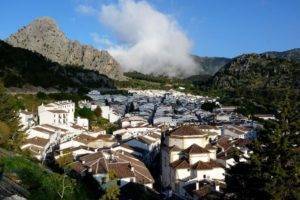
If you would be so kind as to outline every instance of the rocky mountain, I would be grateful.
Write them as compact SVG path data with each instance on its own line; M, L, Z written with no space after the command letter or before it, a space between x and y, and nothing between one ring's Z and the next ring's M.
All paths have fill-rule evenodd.
M114 81L104 75L99 74L97 71L81 68L69 65L63 66L58 63L53 62L40 54L22 48L14 47L0 40L0 81L3 82L6 87L14 87L23 88L23 86L34 86L46 88L51 88L65 91L68 89L81 89L88 90L94 88L114 88Z
M199 57L201 56L192 55L192 57L199 67L199 74L202 74L213 75L223 66L229 62L230 62L231 59L230 58L220 57Z
M265 55L272 58L279 58L288 60L300 63L300 48L294 48L296 49L286 50L288 51L278 52L274 51L268 52L263 53L262 55Z
M233 59L222 57L201 57L196 55L192 55L194 61L198 64L199 68L199 74L202 74L213 75L226 64L228 63ZM278 58L296 62L300 63L300 48L296 48L289 50L280 52L274 51L266 52L259 54L262 55L272 58Z
M235 58L230 62L220 69L214 76L212 80L213 87L224 89L248 88L252 89L265 88L273 89L272 88L280 89L284 88L299 89L300 83L298 79L300 74L300 63L293 62L286 59L274 58L265 54L246 54Z
M120 66L108 52L102 50L100 51L90 46L86 45L82 45L78 42L69 40L59 28L53 19L47 17L43 17L35 20L28 25L22 28L16 33L10 36L6 41L15 47L23 48L39 53L49 59L62 65L69 65L80 66L86 69L96 70L101 74L107 75L109 77L113 79L123 79L123 74Z

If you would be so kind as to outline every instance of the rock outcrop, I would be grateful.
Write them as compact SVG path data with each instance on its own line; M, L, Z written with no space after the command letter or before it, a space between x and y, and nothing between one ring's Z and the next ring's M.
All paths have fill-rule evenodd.
M86 69L89 69L97 71L101 74L103 74L113 79L118 79L118 80L123 78L123 74L120 66L110 54L106 51L102 50L100 51L90 46L86 45L81 45L79 42L70 40L66 37L62 31L60 31L57 25L53 19L47 17L43 17L35 20L28 25L22 28L16 33L10 36L6 41L13 46L27 49L41 54L47 58L53 61L63 65L71 65L80 66Z

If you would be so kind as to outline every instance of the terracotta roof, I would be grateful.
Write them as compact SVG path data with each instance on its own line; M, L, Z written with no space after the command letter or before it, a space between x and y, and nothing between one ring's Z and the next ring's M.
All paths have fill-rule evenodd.
M250 145L251 141L247 139L236 139L238 140L234 141L234 144L239 147L246 147L249 143Z
M160 139L161 137L162 136L156 133L151 133L147 136L149 136L156 139Z
M216 126L206 125L199 125L199 127L198 125L199 129L215 129L213 130L218 129Z
M132 156L132 155L122 151L101 150L101 152L97 152L92 154L81 157L80 159L83 163L83 165L87 166L91 169L93 174L102 173L106 173L110 170L114 170L118 178L132 177L136 177L137 182L149 183L153 183L154 180L148 169L146 167L143 162ZM108 154L105 158L104 154Z
M85 162L89 162L97 160L99 158L100 158L104 157L102 152L101 151L91 154L83 156L80 157L79 160Z
M84 134L81 134L77 136L72 140L76 141L86 144L86 145L91 142L97 140L97 138Z
M120 178L124 178L133 177L135 176L132 170L131 171L131 167L130 163L126 162L125 163L117 162L115 163L108 163L109 172L110 171L114 171L117 177Z
M43 127L52 129L61 131L66 132L69 130L62 128L48 124L42 124L44 125L40 125Z
M181 151L181 150L178 146L174 145L170 147L169 148L170 153L172 151Z
M190 164L189 164L188 160L184 159L181 159L177 160L171 163L170 164L171 167L177 169L185 169L190 168Z
M231 142L233 141L229 140L230 139L226 137L222 137L217 141L217 145L219 146L225 151L230 147L232 146Z
M188 136L199 135L203 135L207 134L207 133L201 130L196 126L190 125L185 125L183 126L182 126L170 132L170 135L173 136Z
M192 166L193 169L200 170L204 170L216 168L223 168L223 166L219 163L218 163L215 161L213 160L208 161L210 162L205 162L199 161Z
M51 135L55 133L54 131L50 131L41 127L35 127L31 129L41 132L46 133Z
M188 154L199 154L210 153L208 150L201 147L196 144L194 144L192 145L186 149L182 151L185 153Z
M23 143L27 144L31 144L42 147L46 146L46 145L49 141L49 139L46 139L38 137L36 137L28 139Z
M82 173L82 172L87 170L87 169L81 162L77 161L75 162L70 164L71 169L77 172L78 173Z

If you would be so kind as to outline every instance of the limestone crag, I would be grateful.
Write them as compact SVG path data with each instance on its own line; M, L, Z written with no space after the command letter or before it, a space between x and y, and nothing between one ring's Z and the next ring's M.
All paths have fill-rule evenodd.
M47 17L43 17L35 20L28 25L22 28L16 33L10 36L6 41L13 46L27 49L41 54L47 58L60 64L65 65L73 65L80 66L86 69L92 69L113 79L123 79L123 74L120 66L117 62L107 51L103 50L98 50L90 46L86 45L82 45L77 41L69 40L59 28L53 19Z

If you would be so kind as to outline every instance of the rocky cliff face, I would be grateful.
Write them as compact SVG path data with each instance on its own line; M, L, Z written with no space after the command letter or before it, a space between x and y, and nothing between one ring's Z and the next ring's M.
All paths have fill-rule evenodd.
M80 66L86 69L90 69L98 71L101 74L103 74L113 79L122 79L123 75L120 66L114 59L107 51L100 51L90 46L86 45L82 45L76 41L72 41L67 38L62 31L60 31L54 20L48 17L44 17L36 20L26 26L22 28L16 33L10 36L6 41L13 46L27 49L41 54L47 58L60 64L65 65L73 65Z

